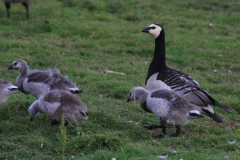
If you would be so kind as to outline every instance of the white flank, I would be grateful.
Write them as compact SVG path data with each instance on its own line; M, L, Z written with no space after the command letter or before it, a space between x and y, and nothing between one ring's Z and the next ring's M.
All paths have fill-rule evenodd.
M193 113L200 115L200 112L197 110L191 110L188 112Z
M14 86L9 86L8 88L9 90L14 89L18 89L18 87Z
M70 91L75 91L79 90L77 87L75 88L69 88Z
M209 110L208 111L214 114L214 111L211 105L206 106L208 107L201 107L205 110Z

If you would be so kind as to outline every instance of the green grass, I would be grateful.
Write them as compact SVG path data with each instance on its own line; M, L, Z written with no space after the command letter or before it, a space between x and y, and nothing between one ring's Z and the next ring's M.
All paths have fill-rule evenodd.
M240 25L239 21L240 11L240 2L219 0L204 1L190 0L181 1L165 0L130 0L126 1L118 0L50 0L33 0L30 7L30 20L26 19L25 8L20 4L12 4L10 14L11 19L6 19L6 10L4 4L0 5L0 78L14 83L18 75L17 71L8 71L7 69L15 59L25 59L29 65L30 69L41 69L58 68L81 88L85 93L77 95L88 107L89 117L87 121L80 120L78 124L70 125L66 128L67 141L63 143L57 138L65 135L59 135L60 126L50 126L51 118L45 115L40 115L31 122L26 109L36 100L33 96L20 93L13 94L6 103L0 106L0 159L57 159L61 156L65 159L99 159L108 160L114 157L118 160L131 159L137 160L150 159L156 159L160 155L168 155L168 159L203 159L223 159L227 156L231 159L239 159L240 131L240 107L239 103L240 87ZM145 124L157 123L157 119L154 115L144 112L137 103L127 103L128 92L135 86L144 86L145 77L154 52L154 38L140 31L152 23L158 23L164 27L166 34L166 49L167 65L172 68L186 72L197 80L215 99L233 109L230 114L217 107L213 108L224 121L221 125L206 117L182 128L181 137L173 138L167 136L163 139L156 139L152 136L161 130L148 131L141 126ZM110 74L104 73L105 68L113 71L126 73L126 75ZM176 131L169 125L166 132L171 133ZM229 141L237 140L235 144L229 144ZM226 73L227 69L231 69L232 73ZM100 96L107 93L107 98ZM64 146L64 154L61 153ZM212 23L212 28L208 25ZM212 70L217 70L216 74Z

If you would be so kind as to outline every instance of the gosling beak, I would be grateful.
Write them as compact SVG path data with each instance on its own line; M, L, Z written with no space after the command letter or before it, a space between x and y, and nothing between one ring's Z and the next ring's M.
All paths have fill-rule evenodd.
M11 69L13 69L13 65L12 64L9 68L8 66L8 70Z

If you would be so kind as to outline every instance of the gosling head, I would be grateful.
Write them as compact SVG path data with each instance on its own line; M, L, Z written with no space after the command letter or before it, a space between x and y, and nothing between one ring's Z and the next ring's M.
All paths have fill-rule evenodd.
M18 91L18 87L14 86L11 82L4 81L0 79L0 88L3 88L3 93L4 91L6 95L10 95L17 91Z
M133 87L135 88L131 89L129 93L127 102L132 101L133 101L140 98L146 91L147 93L147 90L142 87Z
M160 34L163 30L163 29L160 25L156 24L152 24L150 25L146 28L141 31L147 33L151 35L156 39Z
M23 66L28 66L26 62L24 60L20 59L15 61L14 61L10 67L8 69L16 70L20 70Z

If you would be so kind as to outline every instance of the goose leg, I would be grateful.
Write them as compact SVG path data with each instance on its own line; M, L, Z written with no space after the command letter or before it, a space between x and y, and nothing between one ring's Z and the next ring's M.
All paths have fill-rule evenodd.
M51 125L56 125L60 123L60 122L56 120L52 120Z
M143 127L148 129L149 130L153 130L157 128L164 128L160 125L157 125L153 124L148 126L143 126Z
M177 126L176 127L176 137L180 135L181 127Z
M180 136L181 127L177 126L175 127L176 129L176 133L174 134L168 134L169 136L176 137Z
M51 125L56 125L60 124L60 122L56 120L52 120ZM67 127L68 125L68 121L65 121L65 122L64 126Z
M26 10L27 18L28 20L29 18L29 2L24 2L21 4L23 4Z
M5 6L7 10L7 18L10 18L10 12L9 14L10 10L10 3L5 3Z

